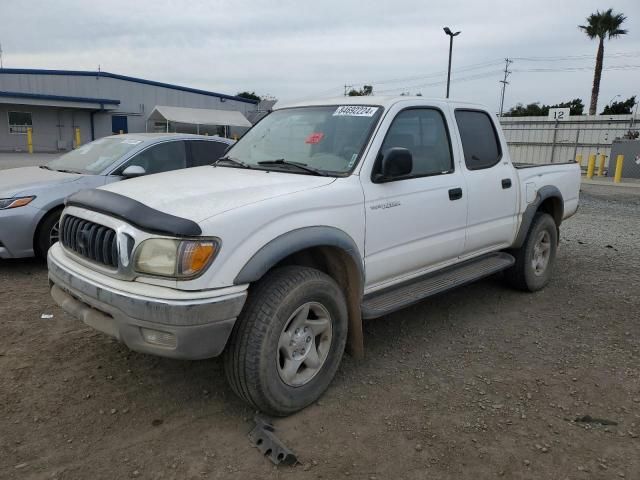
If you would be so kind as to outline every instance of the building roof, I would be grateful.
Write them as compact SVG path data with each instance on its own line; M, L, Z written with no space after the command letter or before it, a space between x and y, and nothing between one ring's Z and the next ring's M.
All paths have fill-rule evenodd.
M163 106L156 106L148 117L149 120L164 121L196 125L213 125L228 126L251 127L251 124L241 112L233 110L206 109Z
M119 105L120 101L119 100L98 98L83 97L67 96L44 94L27 93L23 92L16 92L0 91L0 97L21 98L40 100L48 100L83 103Z
M257 104L257 101L241 97L187 87L122 75L112 73L103 71L87 71L65 70L35 69L9 68L0 69L0 74L15 74L38 75L85 76L111 78L131 82L149 85L193 93L253 104Z

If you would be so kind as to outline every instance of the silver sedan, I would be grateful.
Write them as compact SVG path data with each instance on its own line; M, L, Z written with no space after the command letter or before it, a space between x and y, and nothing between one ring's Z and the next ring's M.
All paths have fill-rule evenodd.
M225 138L183 134L126 134L101 138L67 153L43 166L17 168L0 171L0 259L27 257L35 255L45 256L49 247L58 240L58 221L66 197L82 189L95 188L112 182L143 175L209 164L221 157L233 141Z

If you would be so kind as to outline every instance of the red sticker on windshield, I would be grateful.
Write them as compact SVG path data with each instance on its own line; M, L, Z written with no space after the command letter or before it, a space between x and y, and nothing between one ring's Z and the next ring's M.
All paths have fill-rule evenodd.
M320 142L324 136L324 133L320 132L316 132L312 133L306 138L305 143L310 144L316 144Z

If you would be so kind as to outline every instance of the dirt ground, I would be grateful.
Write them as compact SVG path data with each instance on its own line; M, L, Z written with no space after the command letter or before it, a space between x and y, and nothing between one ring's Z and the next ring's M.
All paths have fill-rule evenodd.
M580 212L563 225L561 246L552 284L537 294L525 294L505 288L499 276L450 292L366 325L367 360L358 363L346 357L333 384L318 403L291 417L275 421L278 436L297 453L301 463L294 467L274 467L247 442L254 412L237 400L225 382L221 361L181 362L137 354L61 312L48 296L45 268L35 261L0 262L0 479L106 479L129 478L189 479L317 478L396 479L602 479L640 479L640 189L619 189L590 185L583 188ZM611 424L572 421L585 415Z

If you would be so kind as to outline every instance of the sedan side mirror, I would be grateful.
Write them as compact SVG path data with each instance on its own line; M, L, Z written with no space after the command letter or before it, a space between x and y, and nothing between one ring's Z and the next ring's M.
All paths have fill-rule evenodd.
M374 179L375 183L382 183L400 179L405 177L411 174L413 168L412 155L409 149L399 147L393 147L386 152L382 159L380 173L377 174Z
M145 175L146 174L146 170L142 167L137 165L131 165L124 169L121 175L125 178L133 178Z

